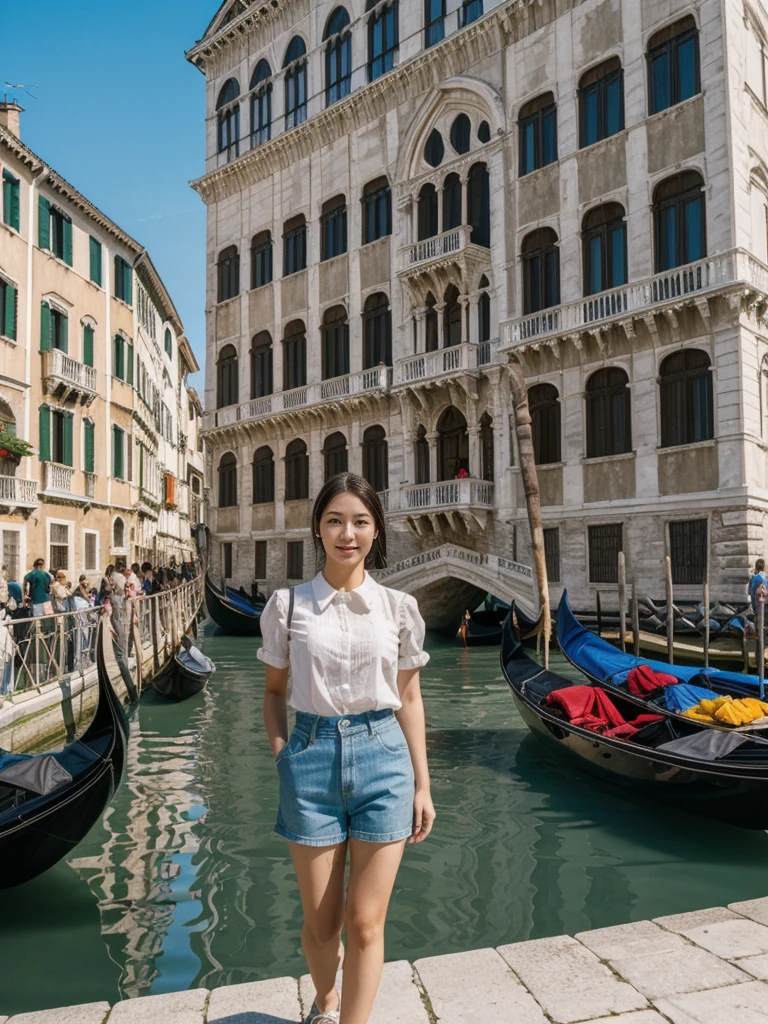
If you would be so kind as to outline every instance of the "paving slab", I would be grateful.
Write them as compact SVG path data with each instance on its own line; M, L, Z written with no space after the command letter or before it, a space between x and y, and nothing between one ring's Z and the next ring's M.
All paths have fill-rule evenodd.
M25 1013L8 1018L8 1024L105 1024L110 1008L108 1002L98 1002L89 1004Z
M205 1024L205 1011L209 993L207 989L195 989L188 991L128 999L115 1005L109 1018L109 1024Z
M723 908L717 908L710 912L704 911L655 919L655 923L674 932L684 935L693 942L724 959L732 959L768 953L768 927Z
M462 1024L481 1021L485 1024L546 1024L546 1018L534 999L512 972L502 957L492 947L463 953L451 954L417 960L414 965L428 996L433 1010L441 1024Z
M374 1006L369 1019L369 1024L429 1024L429 1017L421 998L421 993L414 980L412 967L408 960L385 962L381 981ZM304 1011L308 1012L315 994L314 986L309 975L305 975L300 980L300 991ZM338 975L339 988L343 988L343 970Z
M757 899L729 904L728 909L736 913L744 916L764 925L768 925L768 898Z
M567 936L559 936L498 947L498 951L550 1017L559 1024L565 1024L648 1007L646 999L629 984L618 979L598 958L594 953L575 939Z
M715 907L691 912L654 918L653 922L673 932L687 934L687 930L695 928L704 927L724 921L740 920L739 915L724 907Z
M291 976L223 987L211 991L207 1012L207 1024L279 1024L301 1021L301 1012L297 980Z
M660 953L686 946L685 940L679 935L671 931L667 931L650 921L640 921L622 925L606 927L576 934L575 938L597 955L600 959L609 960Z
M709 990L705 992L685 994L655 1001L655 1006L674 1024L765 1024L768 1013L768 986L762 982L755 981L744 984Z
M668 1021L664 1018L655 1010L641 1010L615 1016L603 1017L584 1022L584 1024L668 1024Z
M685 945L680 948L640 956L609 960L613 969L649 999L654 999L750 981L750 976L709 952L695 946Z
M756 956L748 957L731 961L735 966L756 978L763 980L768 980L768 953Z

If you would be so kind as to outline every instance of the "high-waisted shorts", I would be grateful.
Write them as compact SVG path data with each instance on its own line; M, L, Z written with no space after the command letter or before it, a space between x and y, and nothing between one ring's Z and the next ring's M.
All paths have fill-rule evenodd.
M327 717L297 712L295 726L288 741L276 758L279 781L279 807L275 831L290 841L309 846L331 846L349 838L378 843L398 841L411 836L413 825L414 771L405 737L392 709L339 716Z

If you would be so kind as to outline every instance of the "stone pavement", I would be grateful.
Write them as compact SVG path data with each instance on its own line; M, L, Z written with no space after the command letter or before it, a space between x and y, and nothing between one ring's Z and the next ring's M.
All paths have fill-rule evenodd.
M578 1024L768 1024L768 897L716 908L563 936L421 959L386 963L371 1024ZM127 1000L111 1008L104 1002L0 1018L2 1024L295 1024L309 1008L314 994L310 978L282 978L209 990L202 989Z

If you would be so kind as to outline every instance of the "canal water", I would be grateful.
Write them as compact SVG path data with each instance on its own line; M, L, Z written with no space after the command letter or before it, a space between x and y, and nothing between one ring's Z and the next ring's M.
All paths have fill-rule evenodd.
M303 971L300 904L286 843L271 831L276 811L276 773L261 721L262 665L255 658L258 639L210 636L204 648L218 666L208 691L177 707L145 696L134 718L127 779L104 819L66 861L31 883L0 894L0 1015L63 1005L246 982ZM583 930L767 895L768 834L731 828L649 802L638 801L549 757L520 721L500 672L497 649L465 650L440 637L427 638L432 659L423 674L433 794L439 818L429 840L406 849L388 919L386 959L416 958Z

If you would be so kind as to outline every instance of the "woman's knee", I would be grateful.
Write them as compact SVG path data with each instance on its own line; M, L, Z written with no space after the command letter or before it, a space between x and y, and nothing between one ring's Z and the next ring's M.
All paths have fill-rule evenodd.
M325 917L316 917L310 920L305 919L303 927L303 937L308 939L316 946L322 946L338 944L341 934L343 923L343 912Z
M354 942L359 949L373 946L383 941L385 920L385 916L378 912L353 908L347 908L345 919L345 927L348 940Z

